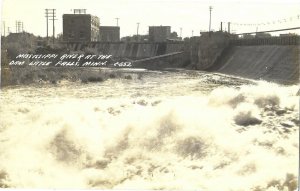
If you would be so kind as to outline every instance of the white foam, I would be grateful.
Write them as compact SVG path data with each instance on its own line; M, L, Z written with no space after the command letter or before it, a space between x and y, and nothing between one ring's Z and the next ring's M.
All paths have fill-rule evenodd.
M298 152L298 127L293 121L297 120L298 111L296 94L297 86L281 87L274 84L263 82L256 85L246 85L239 88L218 88L207 95L158 97L154 98L108 98L94 97L83 99L54 99L50 96L38 103L34 103L34 97L23 97L31 91L22 89L23 93L15 94L16 90L5 90L2 95L2 101L14 99L23 103L18 105L11 102L3 102L0 111L1 122L0 131L0 169L5 175L0 180L2 186L22 188L76 188L127 189L178 189L217 190L270 190L295 189L297 176ZM285 127L279 124L281 120L290 121L291 127ZM137 104L140 99L148 103L160 100L159 104ZM279 110L285 110L282 114L275 113ZM47 91L58 91L54 87ZM258 119L260 123L252 123Z

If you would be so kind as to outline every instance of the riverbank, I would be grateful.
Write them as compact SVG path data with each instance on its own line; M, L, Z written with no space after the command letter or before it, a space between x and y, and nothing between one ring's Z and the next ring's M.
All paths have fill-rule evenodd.
M121 79L125 79L129 80L133 77L129 74L127 74L121 70L110 70L106 68L84 67L85 68L75 67L12 67L8 68L3 68L3 75L1 79L1 87L17 85L27 85L39 83L42 84L55 84L59 83L63 80L66 80L72 82L90 83L97 82L102 82L108 79L114 79L116 78Z

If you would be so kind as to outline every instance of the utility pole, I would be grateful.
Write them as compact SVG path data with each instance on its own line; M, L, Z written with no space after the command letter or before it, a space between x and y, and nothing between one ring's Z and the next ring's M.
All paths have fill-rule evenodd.
M182 39L182 26L180 29L180 36Z
M47 39L46 37L48 43L48 9L45 9L46 13L45 11L46 16L45 14L46 20L46 30L47 32L46 31L47 35Z
M58 20L54 18L56 17L56 9L45 9L46 11L46 16L45 14L46 18L46 20L47 26L46 24L47 30L47 43L48 41L48 20L52 20L53 22L53 43L54 45L55 35L55 20ZM75 10L74 11L75 13Z
M228 32L230 35L230 22L228 22Z
M55 13L55 9L53 9L52 22L53 20L53 43L54 45L55 35L55 22L54 24L55 20L55 16L56 18Z
M5 26L5 21L3 21L3 27L4 31L2 32L4 32L3 36L5 36L6 29Z
M137 42L138 40L138 35L139 27L140 23L138 21L137 26Z
M115 18L116 20L117 26L119 26L118 23L119 18Z
M23 22L19 21L16 21L16 33L20 33L23 32Z
M19 21L17 21L17 25L18 33L22 32L21 31L21 22Z
M15 27L16 33L18 33L22 32L23 22L19 21L16 21L15 23Z
M211 18L212 6L209 6L210 17L209 18L209 33L211 30Z
M193 38L193 33L194 31L192 29L192 36Z
M223 22L221 22L220 26L220 30L222 33L223 29Z

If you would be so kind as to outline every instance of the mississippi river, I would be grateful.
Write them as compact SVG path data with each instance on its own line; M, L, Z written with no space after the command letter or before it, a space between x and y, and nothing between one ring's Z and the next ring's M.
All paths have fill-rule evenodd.
M285 86L269 82L249 80L217 74L192 71L163 72L135 71L130 73L131 79L110 79L103 82L87 84L63 81L57 84L36 84L28 86L16 86L6 87L1 90L0 120L0 187L19 188L49 188L144 189L177 190L224 191L292 191L297 189L299 150L299 98L296 94L299 88L295 85Z

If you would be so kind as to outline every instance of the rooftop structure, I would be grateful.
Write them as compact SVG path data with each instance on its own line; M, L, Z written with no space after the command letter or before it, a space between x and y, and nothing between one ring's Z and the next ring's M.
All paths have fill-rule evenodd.
M171 31L171 27L169 26L149 26L149 41L154 42L163 42L167 40L169 38L170 38Z
M63 40L66 41L89 41L87 42L94 41L98 41L99 39L99 28L100 22L98 17L90 15L91 14L64 14L63 17Z
M100 26L100 41L112 42L116 42L120 41L120 27L116 26Z

